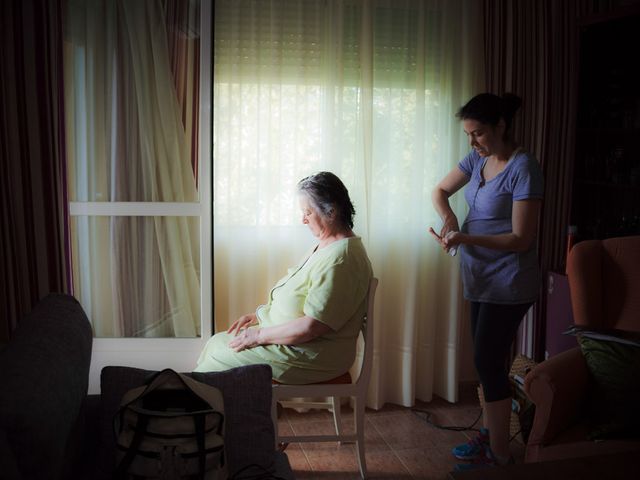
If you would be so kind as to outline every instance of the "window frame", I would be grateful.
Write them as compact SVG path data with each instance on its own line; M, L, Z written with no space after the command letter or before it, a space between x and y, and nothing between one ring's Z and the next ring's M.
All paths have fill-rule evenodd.
M212 108L211 101L213 60L212 43L213 9L211 0L201 0L200 36L200 69L199 152L198 173L199 179L198 202L69 202L69 216L195 216L200 218L200 272L201 336L189 338L94 338L89 376L89 394L100 394L100 374L103 367L110 365L128 366L152 370L172 368L178 371L191 371L194 367L199 354L213 332L212 271L212 167L211 163L212 119Z

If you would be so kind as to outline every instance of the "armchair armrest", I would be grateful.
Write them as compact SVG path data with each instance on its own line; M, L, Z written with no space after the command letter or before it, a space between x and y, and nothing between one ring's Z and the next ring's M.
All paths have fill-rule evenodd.
M580 412L582 403L588 383L588 368L580 348L576 347L551 358L539 364L529 372L525 379L524 390L536 407L533 423L526 448L538 445L542 446L548 443L569 426Z

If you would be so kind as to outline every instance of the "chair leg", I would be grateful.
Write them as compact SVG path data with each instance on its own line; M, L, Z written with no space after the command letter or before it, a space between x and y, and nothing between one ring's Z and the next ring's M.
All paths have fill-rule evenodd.
M356 434L357 437L356 444L359 468L362 479L366 479L367 475L365 455L364 417L365 405L365 399L357 396L354 397L355 405L355 411L354 409Z
M341 408L341 397L332 396L332 403L334 422L336 434L339 436L342 436L342 431ZM342 444L342 441L339 442Z

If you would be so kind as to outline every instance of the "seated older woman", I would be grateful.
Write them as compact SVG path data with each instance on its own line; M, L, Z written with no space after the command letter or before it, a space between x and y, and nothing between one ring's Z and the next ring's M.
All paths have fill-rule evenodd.
M366 311L367 293L372 273L371 265L361 239L353 234L353 217L355 212L347 190L339 178L330 172L321 172L299 181L298 188L303 223L307 225L318 241L311 254L286 274L271 290L267 304L258 307L255 313L246 314L237 319L226 332L216 334L209 340L200 356L195 372L218 371L250 364L271 364L274 379L282 383L293 384L315 383L332 379L348 371L355 359L356 341Z

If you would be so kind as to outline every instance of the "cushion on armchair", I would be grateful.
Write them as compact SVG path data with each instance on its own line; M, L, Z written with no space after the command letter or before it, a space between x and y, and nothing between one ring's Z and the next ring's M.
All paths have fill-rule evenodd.
M62 294L49 294L38 303L29 314L20 321L9 344L0 353L0 444L0 478L12 478L8 472L13 469L20 471L21 478L59 478L65 467L65 450L87 392L92 344L92 333L91 326L83 309L73 296Z
M616 341L592 338L584 335L578 335L578 339L592 379L593 389L590 406L592 429L588 438L595 440L614 437L619 438L638 437L640 433L640 376L640 347L635 345Z
M221 372L199 373L195 372L186 374L197 380L216 387L222 391L225 408L225 446L230 476L242 470L244 474L255 474L274 470L275 446L274 432L271 416L271 368L267 365L251 365ZM104 478L108 478L115 466L115 440L113 430L113 418L119 407L121 399L125 392L142 384L155 372L138 368L112 366L103 368L101 375L102 406L101 411L101 445L100 472Z

